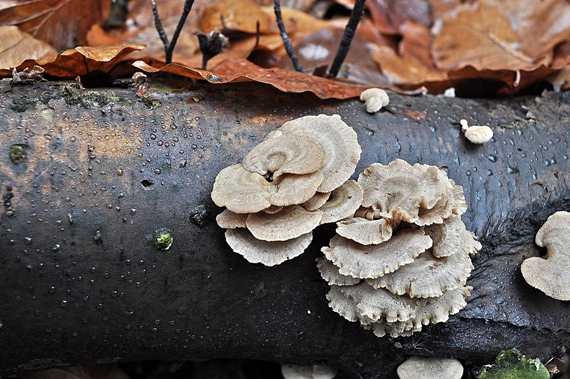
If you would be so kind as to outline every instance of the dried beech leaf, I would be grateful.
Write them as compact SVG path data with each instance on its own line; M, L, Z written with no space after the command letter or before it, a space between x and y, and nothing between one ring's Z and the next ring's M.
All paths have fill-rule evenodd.
M271 30L278 32L276 24L256 3L250 0L219 0L204 7L202 11L198 25L200 31L207 33L215 29L221 30L226 29L234 30L248 33L255 34L257 30L257 23L259 20L260 26L260 32L265 33Z
M103 20L104 7L108 2L101 0L24 0L13 6L0 9L0 25L16 25L22 30L41 40L45 41L57 50L67 49L79 45L87 32L93 24L98 23Z
M428 82L444 81L448 79L446 73L441 71L434 67L428 62L423 61L414 56L399 56L395 50L386 46L382 46L372 53L372 58L377 62L385 76L389 79L391 83L398 85L419 85Z
M0 40L0 68L9 68L17 66L27 59L37 59L57 54L55 49L45 42L37 39L33 37L29 34L21 31L15 26L0 26L0 34L2 37Z
M399 34L401 24L407 20L411 20L427 26L431 25L430 1L424 0L377 0L366 3L371 13L373 19L377 26L383 34Z
M21 64L18 68L18 71L26 67L31 67L35 64L39 65L45 70L45 74L64 79L72 79L78 76L82 76L96 71L105 73L110 71L132 51L144 49L144 45L130 44L132 45L123 45L103 47L82 47L82 46L64 51L59 54L35 61L33 60L27 60ZM0 70L0 77L6 77L11 76L10 70Z
M308 75L292 71L287 71L276 68L264 69L244 59L224 61L214 67L210 71L195 69L175 63L158 68L153 67L141 61L134 62L134 66L148 73L167 72L190 78L205 80L214 84L248 82L258 82L268 84L284 92L295 93L310 92L322 99L334 98L339 99L345 99L359 96L364 88L359 86L352 85L333 80Z
M448 13L443 19L443 26L435 38L432 48L432 53L437 67L443 70L456 70L471 65L477 70L490 69L532 70L543 64L548 66L551 62L554 46L568 39L570 32L570 6L566 0L531 0L521 7L520 2L513 0L505 1L483 0L475 3L462 5L454 12Z

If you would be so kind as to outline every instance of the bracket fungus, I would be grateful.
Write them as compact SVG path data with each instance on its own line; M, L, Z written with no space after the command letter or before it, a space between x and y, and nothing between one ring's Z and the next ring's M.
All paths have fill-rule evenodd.
M535 238L535 242L539 246L547 248L547 255L546 259L539 257L533 257L524 260L521 266L521 271L524 278L529 285L540 290L548 296L561 301L570 301L570 212L564 211L558 211L551 215L538 231Z
M377 88L370 88L363 91L360 96L361 101L365 102L366 109L368 113L374 113L378 112L389 104L389 98L387 94L384 90Z
M256 146L244 157L243 162L225 168L217 175L211 196L215 204L226 209L217 218L218 225L226 230L226 239L231 248L250 262L273 266L300 255L312 241L312 232L319 224L334 222L346 217L351 217L360 205L362 191L356 181L347 181L353 173L360 158L361 150L355 131L344 123L338 115L304 116L285 123L279 129L268 134L265 140Z
M473 267L470 257L482 247L472 232L467 231L459 216L467 210L462 188L447 177L446 173L436 167L417 164L413 166L402 160L397 160L387 165L373 164L359 176L358 181L363 191L362 204L353 217L337 222L337 234L330 242L330 246L321 248L325 257L318 259L318 267L322 277L331 285L331 290L327 296L331 308L350 321L359 321L364 328L371 329L379 337L389 334L393 337L410 335L428 324L447 321L450 314L455 314L467 304L465 300L470 294L471 288L465 285Z

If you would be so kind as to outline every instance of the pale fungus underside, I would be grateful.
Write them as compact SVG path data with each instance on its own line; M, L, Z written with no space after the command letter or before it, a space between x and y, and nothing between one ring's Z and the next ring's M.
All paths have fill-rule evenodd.
M337 116L305 116L286 123L249 152L241 163L222 170L215 181L212 198L217 205L228 207L217 218L219 226L228 229L225 234L229 246L250 262L273 266L301 255L312 241L312 231L321 224L337 222L336 234L322 251L325 257L317 259L319 272L332 287L327 297L331 308L350 321L358 321L377 336L409 336L429 323L443 322L464 307L471 288L465 285L473 267L470 257L481 248L473 233L467 231L460 217L467 208L462 188L436 167L417 164L412 166L399 158L386 166L375 162L359 176L358 181L349 180L358 162L361 150L353 130ZM307 177L311 177L311 185L305 185Z

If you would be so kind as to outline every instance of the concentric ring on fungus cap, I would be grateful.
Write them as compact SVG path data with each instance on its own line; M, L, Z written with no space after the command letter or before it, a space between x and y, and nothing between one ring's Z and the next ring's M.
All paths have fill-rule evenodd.
M279 129L283 134L291 134L310 137L324 150L325 156L325 162L322 170L324 178L317 190L319 192L330 192L339 187L346 181L347 181L354 172L362 151L357 139L357 135L355 131L345 123L344 123L339 115L335 115L329 116L323 114L316 116L306 116L289 121L283 124Z

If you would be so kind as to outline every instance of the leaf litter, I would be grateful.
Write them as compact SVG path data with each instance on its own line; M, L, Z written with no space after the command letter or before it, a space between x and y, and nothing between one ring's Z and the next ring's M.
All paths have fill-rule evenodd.
M130 70L140 69L148 73L169 73L212 83L231 83L243 81L256 81L272 85L286 92L312 92L322 98L347 98L357 96L365 88L374 86L401 92L423 90L432 93L441 93L453 86L461 97L478 95L471 89L474 83L488 83L486 96L521 94L547 82L556 89L570 89L570 4L565 0L529 0L523 8L518 0L380 0L368 2L365 17L359 25L352 46L336 80L323 78L339 45L342 32L348 20L346 13L330 14L331 3L300 1L282 1L281 7L285 28L305 73L295 72L286 52L271 5L262 0L196 0L185 24L173 54L173 63L166 66L164 48L156 29L149 0L130 0L123 22L104 23L109 15L110 0L52 0L41 2L0 0L0 25L16 25L27 39L27 34L48 45L46 50L18 45L18 56L10 61L3 59L3 52L10 50L4 38L0 39L0 77L11 77L14 65L19 71L39 64L49 78L67 79L102 72L128 72L114 68L137 63ZM208 62L207 70L202 70L202 56L195 32L207 34L217 29L230 39L229 47ZM180 0L155 0L167 36L173 34L182 11ZM49 51L49 45L62 53L47 58L36 51ZM337 7L353 8L354 0L339 0Z

